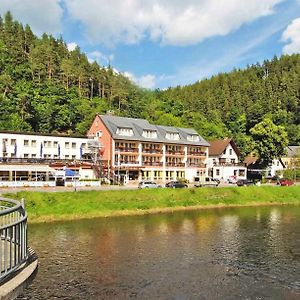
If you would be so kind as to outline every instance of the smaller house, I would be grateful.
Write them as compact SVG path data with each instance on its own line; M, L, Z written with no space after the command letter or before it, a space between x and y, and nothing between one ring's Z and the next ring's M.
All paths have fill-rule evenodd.
M282 156L282 162L283 162L285 167L288 168L294 168L297 163L300 159L300 146L287 146L286 149L286 154L283 158Z
M216 179L226 182L230 181L232 182L241 179L246 179L247 169L244 165L240 163L239 159L241 154L237 146L233 140L229 138L221 140L210 141L209 155L207 160L208 172L210 176Z
M267 167L262 166L257 157L256 157L249 156L245 158L244 162L247 167L247 177L253 179L260 179L263 177L268 178L272 178L276 176L282 177L283 175L283 170L285 169L285 165L282 159L273 159L271 164L266 168Z

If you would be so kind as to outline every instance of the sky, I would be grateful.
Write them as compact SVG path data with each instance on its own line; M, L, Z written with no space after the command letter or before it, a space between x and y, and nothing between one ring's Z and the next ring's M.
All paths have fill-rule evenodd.
M149 89L164 88L190 84L222 72L228 72L235 68L242 68L284 54L300 53L300 0L108 0L0 0L0 14L11 11L15 19L30 25L34 33L40 35L45 32L56 37L62 36L71 51L77 46L85 53L90 61L96 61L103 66L112 65L114 69L124 74L140 86Z

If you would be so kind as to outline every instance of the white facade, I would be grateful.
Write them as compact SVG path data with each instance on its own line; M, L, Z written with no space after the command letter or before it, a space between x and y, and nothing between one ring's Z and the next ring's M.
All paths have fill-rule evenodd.
M94 179L95 175L92 166L89 168L83 168L80 162L90 151L88 147L89 139L85 137L77 137L57 135L48 135L24 133L4 132L0 132L0 186L7 186L8 182L14 182L14 186L31 186L42 185L46 186L53 185L56 175L57 167L50 167L54 164L64 164L67 162L77 169L81 179Z
M239 164L239 159L238 155L235 150L230 143L229 143L220 155L208 156L207 163L210 174L213 178L218 179L225 182L228 182L228 180L232 180L247 179L247 168Z
M207 164L208 168L212 168L214 166L218 164L230 165L239 163L239 158L237 154L231 145L232 144L228 144L226 148L224 149L223 153L217 156L211 156L210 154L207 160Z
M279 159L275 159L271 162L273 163L267 168L266 173L266 177L273 177L277 175L279 175L279 177L282 177L283 170L285 169L284 165L282 163Z
M27 134L17 133L0 133L0 157L5 158L22 158L29 159L27 158L46 159L60 159L77 160L81 159L82 152L88 152L87 142L88 144L88 138L64 136Z

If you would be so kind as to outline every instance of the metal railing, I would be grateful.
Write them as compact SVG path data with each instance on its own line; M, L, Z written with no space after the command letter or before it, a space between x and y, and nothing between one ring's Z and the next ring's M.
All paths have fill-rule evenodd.
M0 277L0 283L9 275L19 268L27 259L29 255L27 243L27 214L24 207L24 201L22 200L21 202L14 200L0 197L0 267L1 272Z

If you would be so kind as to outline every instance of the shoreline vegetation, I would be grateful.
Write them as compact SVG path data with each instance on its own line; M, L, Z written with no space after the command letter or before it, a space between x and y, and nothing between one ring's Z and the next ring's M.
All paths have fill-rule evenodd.
M22 191L12 194L8 193L2 196L19 200L24 198L29 221L31 223L35 223L84 219L102 217L125 216L172 212L183 210L189 210L246 206L279 205L300 205L300 186L282 187L261 186L261 187L254 186L252 187L233 187L211 188L185 189L180 190L167 189L120 190L98 191L100 190L69 192L36 192Z

